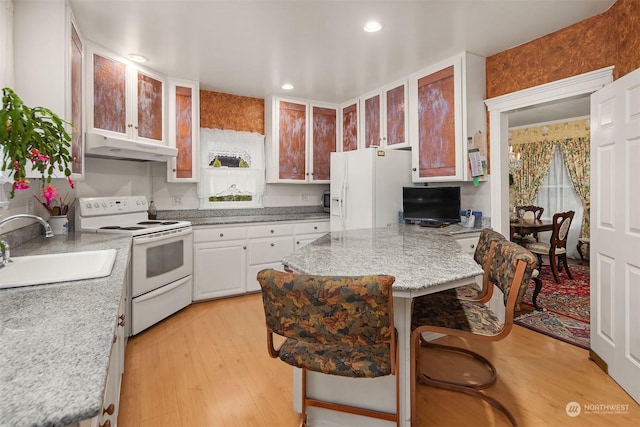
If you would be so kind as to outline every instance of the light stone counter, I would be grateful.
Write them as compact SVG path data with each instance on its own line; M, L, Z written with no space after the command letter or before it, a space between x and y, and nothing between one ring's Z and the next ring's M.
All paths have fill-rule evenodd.
M111 275L105 278L7 289L0 289L0 426L62 426L97 416L101 408L111 347L117 321L119 304L130 254L131 238L105 234L73 233L68 236L38 237L12 250L12 256L108 249L117 249L117 255Z
M411 297L429 288L470 278L482 274L482 270L469 254L462 251L452 234L469 232L478 230L452 226L437 229L410 225L395 225L380 228L331 232L287 256L281 262L295 271L310 274L341 275L387 274L395 276L394 293L399 297L403 291L410 291L407 296Z
M300 273L327 275L348 275L387 274L395 276L396 280L393 286L394 324L398 332L399 364L399 399L400 425L407 427L411 426L410 413L410 346L412 298L422 295L475 282L476 276L481 275L482 270L469 253L465 253L452 235L480 230L451 226L439 229L428 228L415 225L393 225L381 228L331 232L282 259L283 264ZM395 380L392 375L365 381L307 372L307 385L311 397L328 398L347 404L389 412L394 412L395 392ZM309 407L310 419L316 425L348 425L354 427L374 427L390 425L386 422L362 417L355 417L332 411L318 411ZM301 385L301 371L296 369L294 373L294 410L300 411Z

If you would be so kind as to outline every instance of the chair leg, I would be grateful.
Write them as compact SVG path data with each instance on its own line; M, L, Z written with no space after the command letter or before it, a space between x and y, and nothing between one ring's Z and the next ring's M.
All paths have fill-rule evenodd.
M535 287L532 298L532 302L536 311L542 311L542 310L537 304L537 297L541 290L542 286L542 282L540 278L537 277L533 278L533 279L535 283Z
M567 277L568 275L569 279L573 280L573 278L571 272L570 272L567 259L566 254L564 254L559 258L561 258L564 269L566 269Z
M450 352L460 354L471 358L483 364L484 366L490 374L489 380L478 384L468 383L462 383L441 379L432 378L425 373L420 371L420 367L418 364L416 368L420 374L417 378L422 383L428 383L432 385L441 383L451 385L464 387L474 389L483 389L491 386L496 383L497 375L496 370L493 364L487 359L479 354L467 349L439 344L431 343L425 340L421 336L420 345L423 347Z
M559 278L557 259L557 257L550 254L549 258L551 267L555 282L559 284L561 281Z
M421 334L413 332L411 342L411 368L410 375L411 387L410 391L411 395L411 426L417 426L416 393L416 385L418 380L424 385L462 393L479 398L483 400L504 414L514 427L518 426L516 419L506 407L496 399L481 392L478 388L485 388L486 384L477 386L468 384L464 385L458 383L432 379L423 373L419 373L419 355L418 344L447 351L452 351L465 354L471 357L479 359L490 366L493 374L493 378L489 385L495 383L495 368L487 359L468 350L455 347L433 344L423 340Z

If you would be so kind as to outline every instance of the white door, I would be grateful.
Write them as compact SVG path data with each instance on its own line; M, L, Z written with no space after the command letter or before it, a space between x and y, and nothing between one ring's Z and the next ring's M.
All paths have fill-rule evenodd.
M640 192L637 187L640 182L640 68L596 92L591 97L591 314L591 348L608 366L608 373L627 393L640 403L640 305Z

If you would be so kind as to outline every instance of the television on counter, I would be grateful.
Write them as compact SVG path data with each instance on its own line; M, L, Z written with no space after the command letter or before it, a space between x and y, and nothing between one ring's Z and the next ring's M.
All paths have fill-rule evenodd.
M403 187L403 219L421 223L421 225L429 225L436 226L446 224L454 224L460 222L461 202L461 196L460 187Z

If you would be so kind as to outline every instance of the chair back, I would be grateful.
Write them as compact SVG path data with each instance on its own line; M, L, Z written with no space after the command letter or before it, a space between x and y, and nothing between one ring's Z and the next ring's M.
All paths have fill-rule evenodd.
M392 288L395 277L386 275L350 276L329 276L309 275L281 272L271 269L259 271L257 277L261 287L267 330L282 336L311 343L340 345L363 346L388 343L395 349Z
M553 229L552 234L550 239L550 243L552 250L559 248L566 248L567 240L571 223L575 213L574 211L568 211L566 212L558 213L554 214L553 219Z
M512 315L516 305L521 302L534 270L536 269L537 263L535 256L525 248L513 242L502 240L494 243L495 246L493 256L490 260L489 277L490 281L503 292L504 298L504 303L507 308L507 312L511 309Z
M487 258L491 245L492 241L506 240L503 235L491 229L483 229L480 234L479 238L474 254L474 260L484 269Z
M516 209L517 212L524 211L523 218L528 219L535 219L540 220L545 208L531 205L526 206L517 206Z

